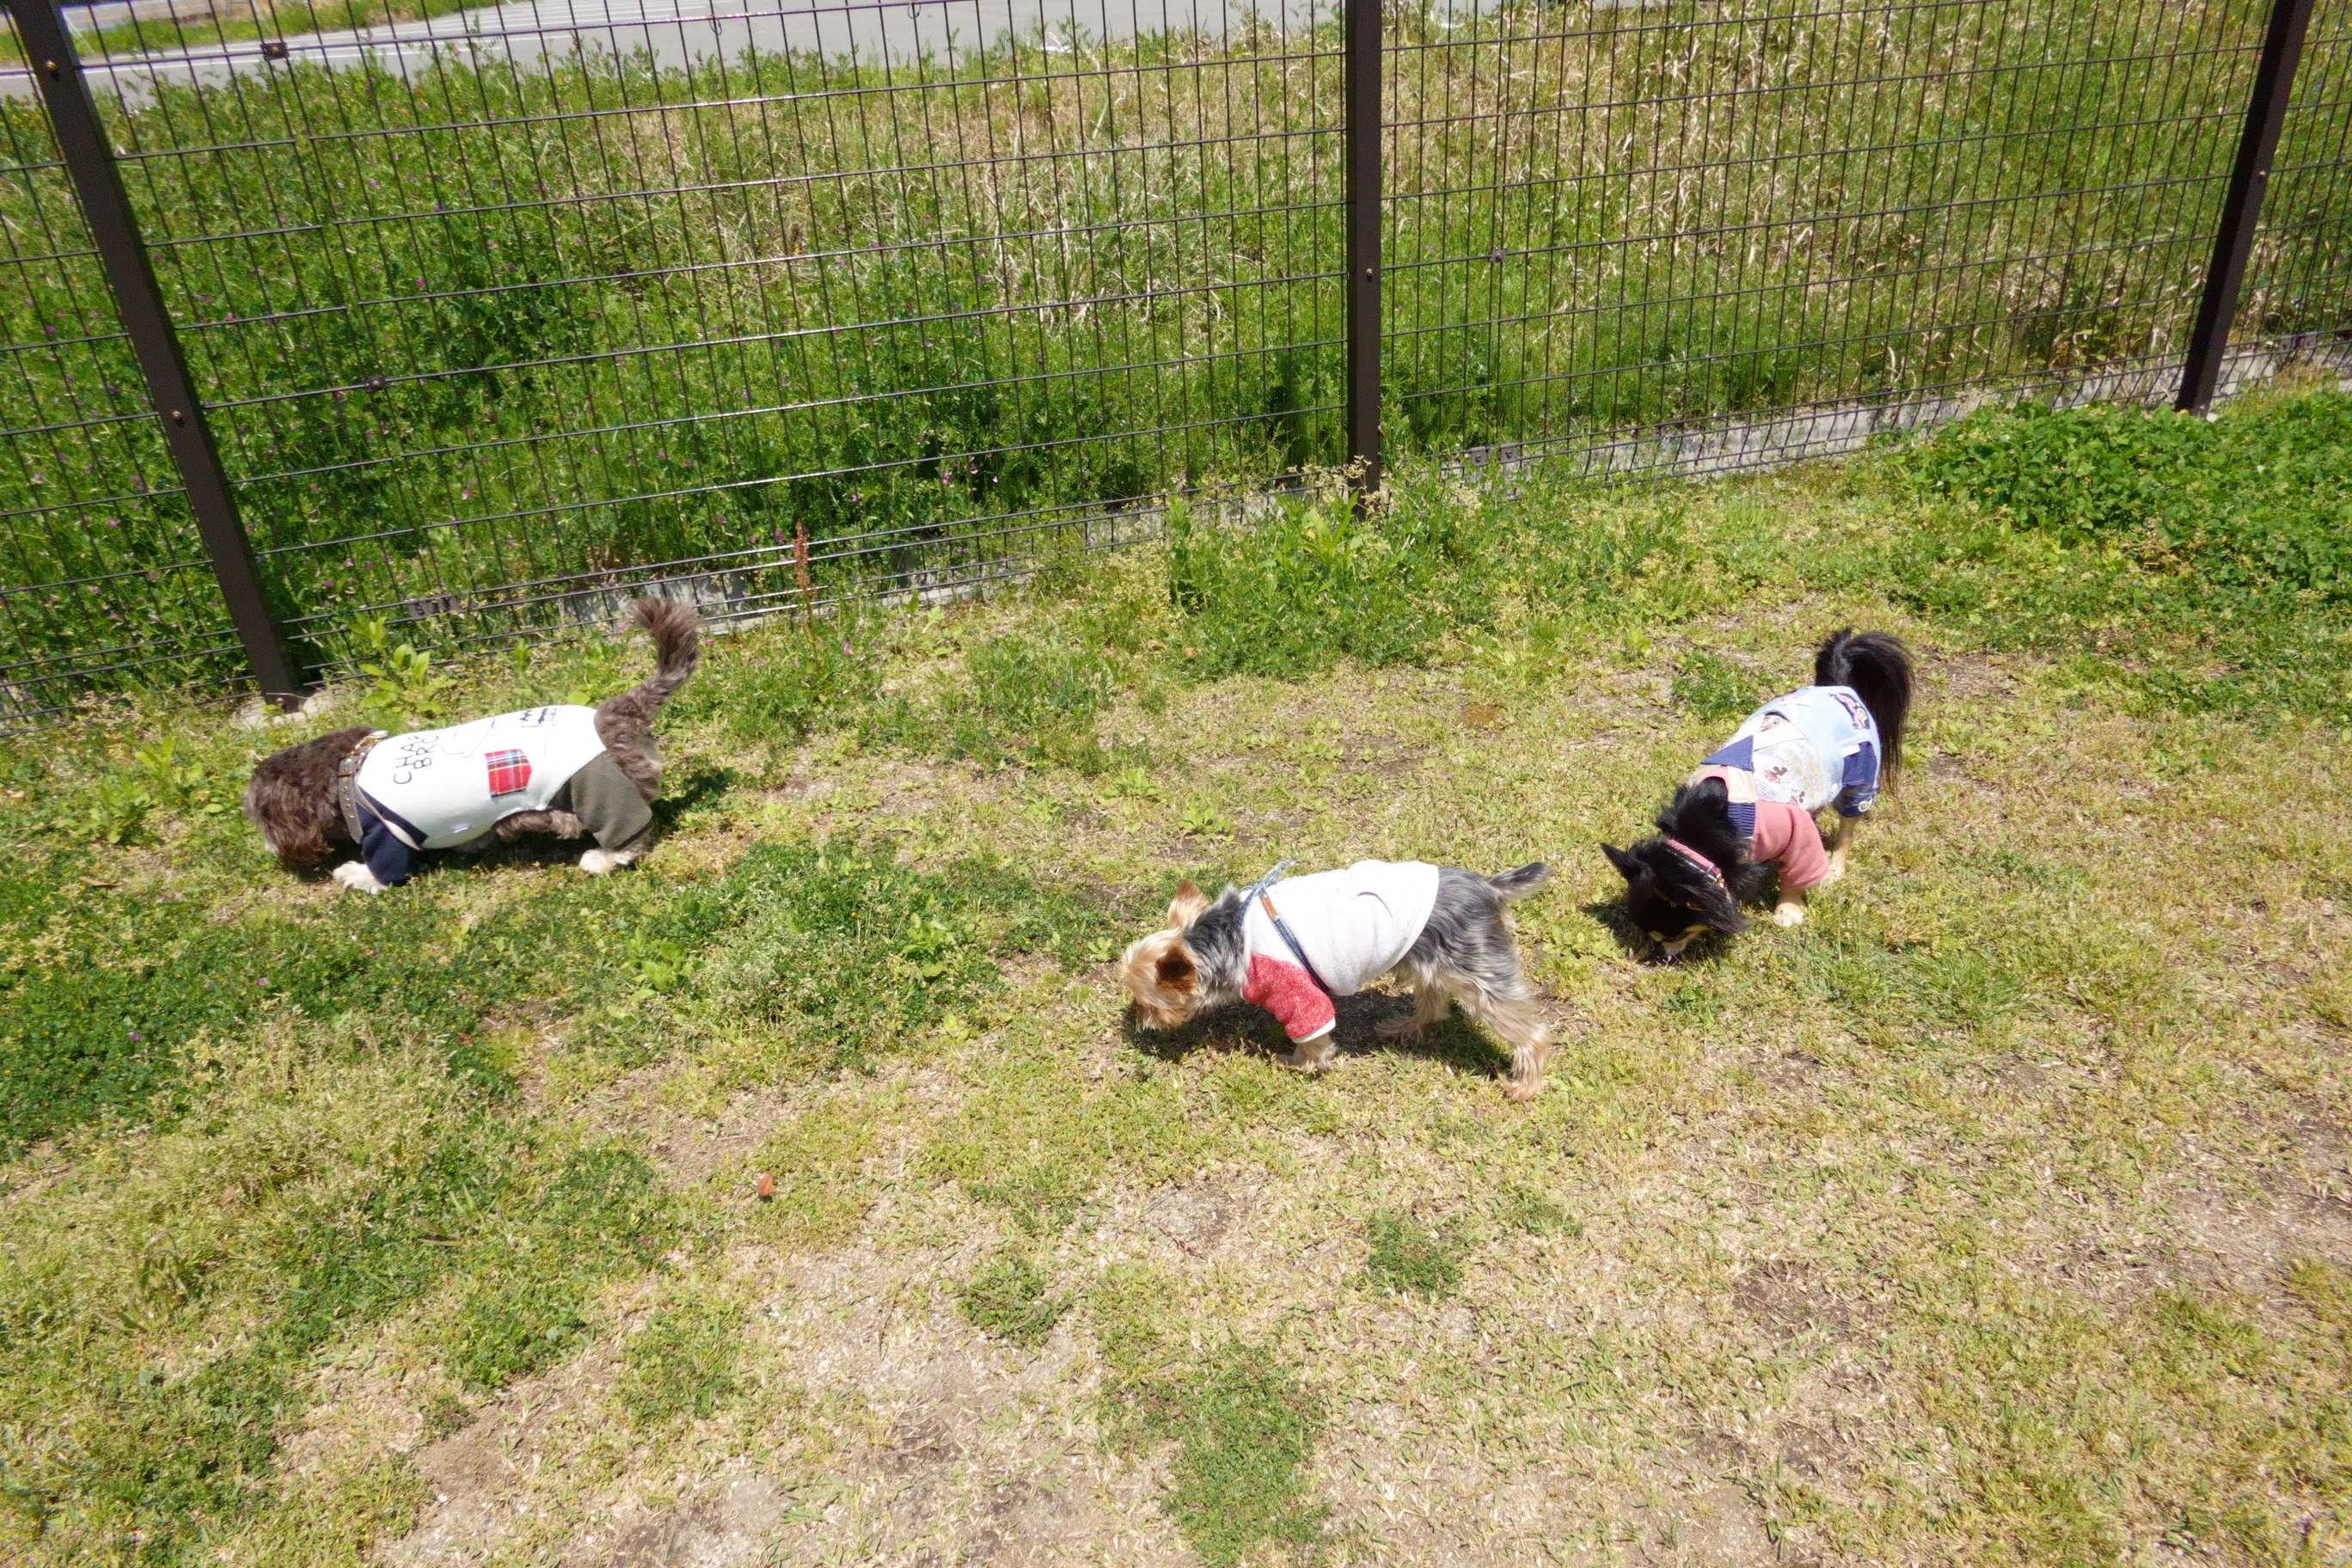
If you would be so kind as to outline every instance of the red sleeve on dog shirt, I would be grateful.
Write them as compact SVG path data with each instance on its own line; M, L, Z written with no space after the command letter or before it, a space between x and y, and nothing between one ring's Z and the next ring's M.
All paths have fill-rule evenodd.
M1282 1026L1288 1039L1301 1044L1331 1030L1337 1020L1333 1003L1302 966L1255 953L1250 957L1247 980L1242 993L1244 1000L1267 1009Z
M1757 802L1755 829L1751 841L1750 859L1759 862L1779 862L1780 887L1786 890L1798 890L1818 885L1827 874L1827 859L1819 829L1812 816L1796 805L1780 802Z

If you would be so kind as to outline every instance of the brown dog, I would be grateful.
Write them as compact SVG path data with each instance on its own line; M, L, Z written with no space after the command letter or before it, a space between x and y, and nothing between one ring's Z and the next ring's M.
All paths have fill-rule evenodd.
M651 725L661 706L689 679L698 660L698 618L692 605L647 596L635 602L631 613L655 643L657 669L646 681L593 707L549 707L503 714L457 726L389 737L362 726L347 728L278 752L258 763L244 795L245 813L285 867L299 871L352 855L333 869L337 880L351 890L375 893L406 880L420 852L542 832L567 838L591 834L599 841L580 858L581 869L598 876L640 858L647 847L660 773Z

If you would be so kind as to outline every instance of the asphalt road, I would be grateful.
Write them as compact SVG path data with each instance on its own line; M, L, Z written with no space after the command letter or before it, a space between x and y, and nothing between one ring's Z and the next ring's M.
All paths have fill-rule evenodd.
M403 78L430 70L436 58L506 59L524 68L578 50L614 55L646 54L659 67L677 68L732 58L748 49L802 53L878 64L939 59L1012 35L1051 52L1066 52L1076 43L1192 29L1220 37L1257 17L1288 26L1336 16L1338 0L930 0L829 4L781 0L763 5L739 0L515 0L430 19L271 41L247 40L143 55L120 55L85 59L93 89L142 103L159 82L223 82L304 62L344 68L366 62ZM21 67L0 68L0 96L30 97L33 82Z

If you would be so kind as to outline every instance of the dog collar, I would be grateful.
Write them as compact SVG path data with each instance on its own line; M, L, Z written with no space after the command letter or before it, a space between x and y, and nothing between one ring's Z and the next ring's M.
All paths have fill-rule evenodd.
M1727 885L1721 868L1708 858L1679 840L1670 836L1664 837L1664 842L1702 870L1715 883L1727 892Z
M373 746L386 736L386 731L375 731L358 739L339 764L336 789L337 802L346 827L353 843L361 844L364 837L364 826L356 782L357 772Z

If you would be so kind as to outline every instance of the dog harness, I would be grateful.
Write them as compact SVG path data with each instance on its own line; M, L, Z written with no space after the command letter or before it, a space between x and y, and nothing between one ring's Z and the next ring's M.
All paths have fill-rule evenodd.
M1749 858L1758 863L1778 863L1781 888L1792 890L1817 885L1827 873L1827 858L1813 814L1834 803L1841 816L1856 818L1869 811L1879 791L1880 740L1874 720L1856 691L1847 687L1811 687L1771 700L1746 720L1730 741L1704 761L1689 782L1717 777L1726 784L1734 827L1750 842Z
M1304 1043L1328 1034L1337 1023L1334 998L1353 994L1399 963L1422 934L1434 908L1439 875L1434 865L1361 860L1345 869L1286 879L1280 866L1246 891L1244 932L1248 965L1243 998L1271 1012L1293 1043Z

